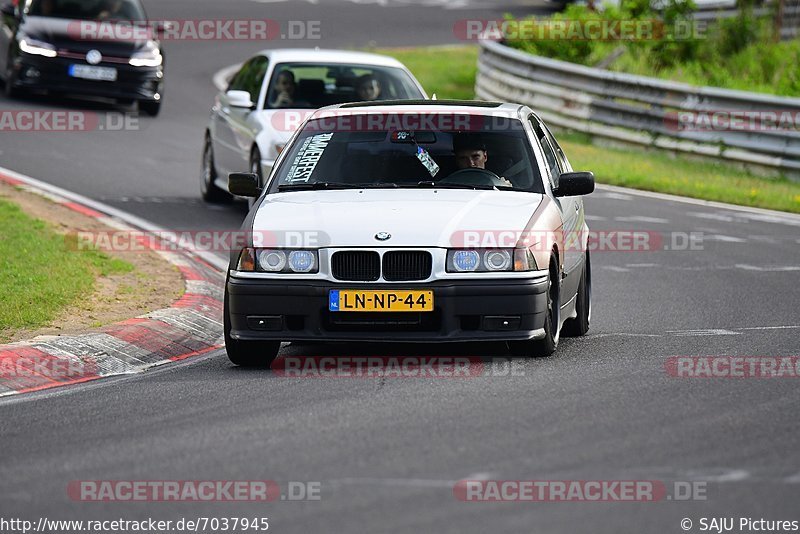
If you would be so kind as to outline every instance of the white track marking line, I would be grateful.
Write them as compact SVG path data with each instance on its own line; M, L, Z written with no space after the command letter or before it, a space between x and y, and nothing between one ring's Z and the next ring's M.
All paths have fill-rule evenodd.
M746 239L720 234L713 234L709 235L704 235L702 239L709 241L714 241L732 243L746 243L747 241Z
M671 220L667 219L654 217L642 216L619 216L614 218L615 221L622 222L639 222L661 224L669 224Z
M765 267L746 264L736 264L735 267L739 269L751 271L766 272L785 272L800 271L800 266L767 266Z
M692 330L668 330L667 333L678 337L701 336L735 335L741 335L741 333L730 330L722 329L696 329Z
M609 266L603 265L605 266L600 266L600 268L616 272L628 272L631 270L626 268L622 267L607 265Z

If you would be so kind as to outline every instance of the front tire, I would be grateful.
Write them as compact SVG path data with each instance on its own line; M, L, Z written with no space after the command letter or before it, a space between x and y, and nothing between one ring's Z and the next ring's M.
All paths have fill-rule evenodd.
M161 101L146 101L142 100L144 101L139 101L139 110L144 113L150 116L154 117L158 115L160 111L161 107Z
M6 98L11 99L16 99L19 95L19 89L15 87L16 79L12 65L11 58L9 58L8 65L5 73L4 88L4 94Z
M572 337L584 336L588 332L591 316L591 268L589 252L587 251L585 256L583 273L579 285L576 297L576 317L565 321L563 329L564 335Z
M560 280L559 271L554 257L550 264L548 279L547 300L547 311L544 328L545 334L541 340L513 341L508 342L509 351L515 356L526 357L545 357L551 355L556 349L559 339L560 332L559 328L560 316Z
M231 328L230 315L228 301L228 295L226 290L224 298L224 318L223 322L225 346L228 358L234 365L245 367L259 367L264 368L270 366L277 356L281 345L280 341L243 341L233 339L230 334Z

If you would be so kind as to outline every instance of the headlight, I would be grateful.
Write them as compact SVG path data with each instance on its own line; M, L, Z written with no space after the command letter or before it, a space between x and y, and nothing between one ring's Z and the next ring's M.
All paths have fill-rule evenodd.
M446 269L447 272L497 272L530 271L537 269L536 263L530 250L523 248L517 249L448 249Z
M502 250L490 250L485 252L483 258L486 269L490 271L503 271L510 270L512 254L509 250L500 249Z
M283 270L286 265L286 253L280 250L258 250L257 256L259 269L269 272L279 272Z
M129 65L137 67L153 67L160 66L163 61L163 57L161 54L157 44L152 40L147 42L143 49L134 53L129 61Z
M58 56L55 48L52 44L25 36L19 39L19 47L22 52L33 55L38 55L52 58Z
M306 273L316 270L316 259L313 252L306 250L297 250L289 253L289 265L291 270L295 272Z
M448 266L452 265L456 272L466 272L478 270L480 263L480 257L478 252L474 250L458 250L456 251L452 251L452 261L448 261Z
M264 249L244 248L240 254L237 266L237 270L241 271L291 274L296 273L301 274L318 272L318 252L314 250L298 250Z

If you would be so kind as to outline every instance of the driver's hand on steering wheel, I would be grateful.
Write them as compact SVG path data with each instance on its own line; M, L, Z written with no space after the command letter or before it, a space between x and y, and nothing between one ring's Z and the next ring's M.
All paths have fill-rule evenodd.
M502 176L497 177L502 181L502 185L509 187L513 187L513 185L511 181Z

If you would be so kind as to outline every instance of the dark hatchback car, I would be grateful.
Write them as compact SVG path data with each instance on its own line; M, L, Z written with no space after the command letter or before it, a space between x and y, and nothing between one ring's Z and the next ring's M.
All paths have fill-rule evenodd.
M122 104L138 102L140 111L153 116L159 113L163 97L164 71L164 55L156 36L160 27L149 23L139 0L18 0L2 4L2 23L0 29L0 74L4 78L6 96L13 97L24 91L47 91L51 93L110 98Z

